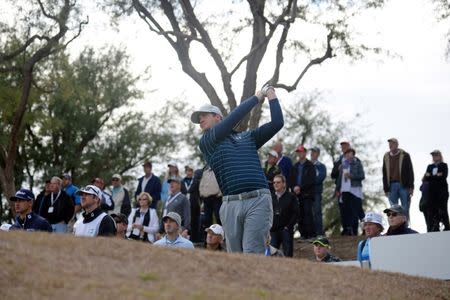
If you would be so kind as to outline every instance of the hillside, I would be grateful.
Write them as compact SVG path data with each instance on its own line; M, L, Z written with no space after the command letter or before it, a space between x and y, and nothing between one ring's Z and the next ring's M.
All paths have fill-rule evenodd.
M157 248L142 243L115 239L99 238L94 239L36 233L16 232L0 232L0 288L3 299L112 299L179 299L364 299L448 299L450 294L450 282L441 281L380 272L372 272L360 269L319 264L302 259L272 258L257 256L207 252L199 249L194 251Z

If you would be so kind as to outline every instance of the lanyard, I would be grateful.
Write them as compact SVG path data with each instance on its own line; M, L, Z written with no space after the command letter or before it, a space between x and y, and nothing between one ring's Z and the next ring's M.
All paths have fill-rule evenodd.
M178 192L178 193L170 197L166 202L165 208L167 208L170 203L174 201L172 200L176 200L174 199L182 192Z
M61 190L59 190L58 195L57 193L56 199L53 200L53 193L51 193L51 205L52 207L57 200L58 200L61 193Z

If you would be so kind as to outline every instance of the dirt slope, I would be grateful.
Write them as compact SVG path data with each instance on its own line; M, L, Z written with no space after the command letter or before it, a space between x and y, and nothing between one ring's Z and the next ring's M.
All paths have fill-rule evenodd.
M302 259L270 258L257 256L207 252L199 249L194 251L158 248L138 242L101 238L79 238L41 233L11 232L0 232L0 291L2 299L184 299L448 299L450 295L450 282L439 281L401 275L319 264Z

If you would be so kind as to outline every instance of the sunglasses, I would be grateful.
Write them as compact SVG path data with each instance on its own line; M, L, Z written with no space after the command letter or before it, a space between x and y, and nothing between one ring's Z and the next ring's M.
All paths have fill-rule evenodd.
M395 217L399 215L397 212L388 212L387 215L387 217L391 217L389 216Z
M118 181L120 179L116 178L113 178L112 181Z

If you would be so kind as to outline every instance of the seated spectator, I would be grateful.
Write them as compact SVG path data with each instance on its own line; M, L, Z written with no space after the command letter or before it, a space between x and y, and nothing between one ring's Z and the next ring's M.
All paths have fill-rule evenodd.
M221 225L217 224L213 224L208 228L204 230L207 232L206 243L206 248L207 250L218 251L223 251L222 244L222 243L224 239L225 238L223 229Z
M16 192L15 196L11 197L10 201L14 202L14 206L16 214L16 219L14 224L8 228L10 230L14 230L39 231L43 231L52 232L53 230L51 226L48 221L43 218L32 211L32 206L35 199L34 194L29 190L25 189L21 189Z
M164 229L166 234L163 238L155 242L154 245L165 247L180 248L185 248L194 249L193 243L187 239L182 237L180 234L181 228L181 219L180 215L174 212L168 212L162 219L164 225Z
M99 188L93 185L87 185L86 187L78 191L77 194L81 196L81 206L84 211L81 218L74 224L74 232L75 236L84 236L88 237L103 236L116 236L116 227L113 219L103 211L100 207L102 192Z
M321 262L327 263L332 262L337 262L341 261L341 259L337 257L332 255L330 252L331 247L328 239L324 237L315 240L311 243L314 245L314 253L316 257L316 261Z
M123 239L127 239L126 233L127 233L128 224L128 220L126 215L121 213L117 213L119 214L112 214L110 215L113 219L115 221L116 227L116 237L119 238Z
M410 234L416 233L418 232L408 227L407 213L401 205L395 204L389 208L384 210L388 218L389 227L386 234L387 236L391 235L395 235Z
M152 243L156 240L155 235L159 230L159 220L155 209L151 208L151 204L153 200L149 193L143 191L138 198L138 203L139 207L130 214L129 221L128 230L130 239L139 240Z
M383 226L383 222L382 215L374 212L368 212L363 220L363 228L365 233L366 239L359 242L358 245L357 256L357 260L361 262L364 261L370 261L370 255L369 251L370 247L370 239L374 237L380 236L384 229Z

